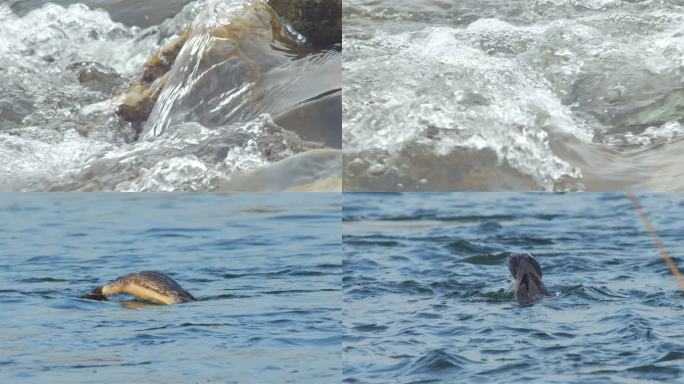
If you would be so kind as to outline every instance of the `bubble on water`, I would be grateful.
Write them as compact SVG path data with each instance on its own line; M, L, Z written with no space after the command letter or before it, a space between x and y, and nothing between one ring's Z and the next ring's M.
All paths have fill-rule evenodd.
M116 191L136 191L140 192L149 191L189 191L208 190L212 179L209 175L217 173L213 170L210 170L204 162L195 156L189 155L182 157L175 157L167 159L163 159L153 165L151 169L143 168L141 171L140 176L133 180L120 183L115 188Z
M0 169L0 189L7 190L17 190L37 188L42 190L45 180L55 180L73 173L85 164L91 157L100 152L111 147L108 143L95 141L84 138L75 130L68 130L61 132L43 129L39 127L25 127L20 130L7 132L0 132L0 161L3 165Z
M375 176L383 174L386 170L386 166L382 164L377 163L368 167L367 171L371 176Z
M467 153L466 160L482 161L487 150L494 151L499 166L466 181L458 180L456 187L492 189L511 187L501 176L513 171L533 180L532 189L584 189L583 176L600 188L609 188L617 170L625 175L616 189L654 175L650 170L638 175L634 169L654 170L671 161L658 152L648 150L634 157L633 148L680 140L684 133L665 125L680 120L684 93L679 85L684 54L684 15L677 6L665 3L636 3L617 1L538 1L498 3L465 1L436 10L421 2L410 22L396 23L374 12L403 13L406 4L381 2L370 4L352 1L351 32L345 40L344 146L349 158L374 156L377 151L387 152L387 165L402 162L395 157L407 148L431 146L434 154L444 159L455 153ZM349 182L363 188L365 174L356 167ZM458 23L448 22L442 17L459 14ZM396 185L396 181L387 177L387 188ZM412 161L418 168L422 158L416 156ZM611 167L606 166L605 156L612 157ZM401 169L401 175L408 177L411 172Z

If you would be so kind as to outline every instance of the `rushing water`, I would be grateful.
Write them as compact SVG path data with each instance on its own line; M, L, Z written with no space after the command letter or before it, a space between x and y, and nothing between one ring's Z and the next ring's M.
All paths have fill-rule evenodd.
M340 381L341 303L340 196L333 194L254 194L218 195L106 194L10 194L0 200L0 383L100 383L123 382L169 383L205 382L228 383L331 383ZM123 297L104 302L80 299L81 295L118 276L140 270L161 270L174 278L200 301L170 306L151 305Z
M339 189L341 166L341 55L338 49L314 50L262 1L235 0L90 2L60 1L56 4L39 1L0 1L0 190L208 191L246 189L241 185L251 185L250 190ZM167 76L158 82L164 85L146 121L139 126L123 120L115 111L125 100L135 100L140 91L129 88L141 79L145 62L154 54L173 43L189 26L190 32ZM258 176L264 173L277 173L276 182ZM312 161L322 166L310 167ZM236 186L235 179L245 180Z
M103 9L108 13L113 21L119 22L127 25L143 27L147 27L159 24L166 19L174 16L181 11L182 7L193 0L148 0L144 1L132 0L22 0L7 0L10 9L19 15L24 16L32 10L40 7L45 4L50 3L66 6L79 3L87 6L92 9Z
M684 190L680 169L684 132L681 125L683 108L684 4L678 0L476 0L454 1L428 0L349 0L344 2L344 103L343 108L345 160L344 170L345 190L361 191L466 190Z
M343 381L349 383L371 383L538 382L542 383L679 382L684 378L684 297L625 194L479 194L345 194L343 198L343 293ZM684 194L639 196L643 206L680 269L684 268L684 236L679 221L684 213ZM532 252L543 268L544 280L552 296L525 307L512 300L511 277L504 263L509 253Z

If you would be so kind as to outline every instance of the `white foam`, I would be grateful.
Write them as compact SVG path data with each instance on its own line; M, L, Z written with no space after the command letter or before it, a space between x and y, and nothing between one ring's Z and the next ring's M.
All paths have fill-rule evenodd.
M438 154L446 154L457 148L492 149L498 156L520 171L533 177L542 185L551 186L554 180L563 176L579 177L579 171L553 153L548 142L549 133L571 136L583 141L591 141L591 132L574 118L568 108L563 105L544 78L515 58L493 56L457 37L463 35L461 30L445 27L440 27L389 36L381 34L367 42L357 42L365 52L364 57L345 63L346 78L344 103L345 119L344 150L361 151L378 148L394 152L410 141L430 142ZM433 140L424 137L424 132L431 128L437 128L443 133Z

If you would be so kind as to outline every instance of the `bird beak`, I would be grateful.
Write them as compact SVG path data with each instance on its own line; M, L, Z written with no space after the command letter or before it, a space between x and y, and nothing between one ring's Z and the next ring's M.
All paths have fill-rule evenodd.
M102 301L106 301L107 299L102 292L102 287L98 287L92 291L84 296L82 297L85 299L95 300Z

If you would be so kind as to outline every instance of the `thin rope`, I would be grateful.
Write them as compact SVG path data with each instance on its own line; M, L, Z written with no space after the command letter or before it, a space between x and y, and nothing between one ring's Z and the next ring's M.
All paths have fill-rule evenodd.
M644 226L651 236L660 254L669 268L672 274L679 284L682 291L684 292L684 278L683 278L674 262L670 256L661 238L658 234L646 215L642 207L633 193L629 193L628 196L635 209L639 215Z

